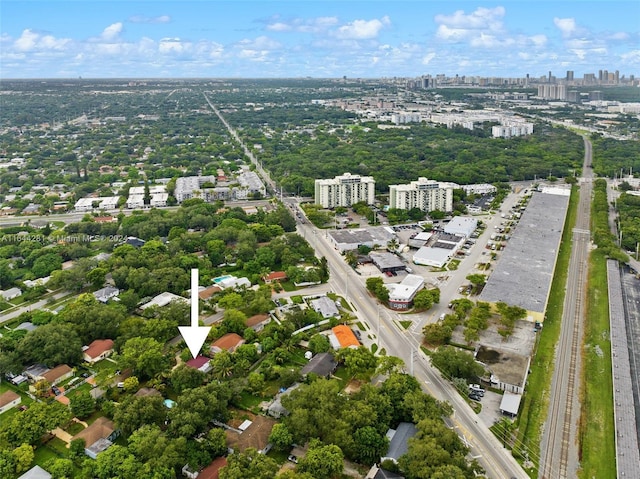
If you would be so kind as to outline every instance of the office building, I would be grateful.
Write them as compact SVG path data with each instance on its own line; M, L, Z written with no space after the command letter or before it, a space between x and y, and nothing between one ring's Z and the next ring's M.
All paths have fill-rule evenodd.
M420 177L417 181L413 181L409 184L399 185L389 185L389 207L398 209L409 210L413 208L418 208L423 211L427 212L437 210L448 212L453 211L453 189L457 186L452 183L443 183L428 179L424 177Z
M375 180L369 176L352 175L351 173L346 173L331 179L319 179L315 180L315 203L320 205L324 208L334 208L339 206L348 207L356 203L363 202L370 205L374 204L375 198Z

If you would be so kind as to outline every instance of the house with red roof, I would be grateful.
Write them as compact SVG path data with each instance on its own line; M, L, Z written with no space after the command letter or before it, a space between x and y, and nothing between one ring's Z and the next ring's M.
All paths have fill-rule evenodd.
M90 343L88 347L84 350L83 355L84 361L92 364L105 358L112 354L114 345L114 341L111 339L98 339Z
M210 362L210 358L200 355L194 358L193 358L185 363L188 366L198 370L204 373L208 373L212 368Z

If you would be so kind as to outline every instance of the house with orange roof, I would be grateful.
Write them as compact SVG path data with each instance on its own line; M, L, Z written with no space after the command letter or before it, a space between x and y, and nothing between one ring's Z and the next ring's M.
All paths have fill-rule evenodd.
M210 348L211 354L215 354L220 352L224 350L233 353L240 345L244 344L245 340L239 335L235 333L227 333L211 344Z
M109 356L113 351L114 341L110 339L96 339L84 350L83 355L84 360L92 364L105 358Z
M353 332L348 326L344 325L338 325L332 329L329 338L331 344L334 349L349 348L358 348L360 345L360 343Z

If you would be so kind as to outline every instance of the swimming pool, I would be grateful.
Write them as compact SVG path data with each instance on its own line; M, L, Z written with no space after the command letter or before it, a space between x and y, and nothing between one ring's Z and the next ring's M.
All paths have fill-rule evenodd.
M216 284L218 284L232 277L231 275L225 275L214 278L212 281Z

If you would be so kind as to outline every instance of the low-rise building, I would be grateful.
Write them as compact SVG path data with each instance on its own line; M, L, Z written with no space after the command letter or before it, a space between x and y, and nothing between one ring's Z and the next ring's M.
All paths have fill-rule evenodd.
M220 352L224 350L232 353L241 345L245 343L245 340L239 335L235 333L227 333L215 341L210 345L210 350L211 354L215 354Z
M101 360L109 356L113 353L114 341L111 339L96 339L86 347L83 352L83 357L84 361L92 364Z
M401 283L394 284L394 283L387 284L386 286L389 291L389 307L396 310L406 310L412 307L414 296L424 287L424 279L420 276L412 274L408 274Z
M360 345L360 343L353 332L348 326L344 325L338 325L332 329L328 337L333 348L337 350L343 348L358 348Z
M310 374L316 375L319 377L328 379L333 374L337 368L337 363L331 353L327 352L323 353L319 353L312 357L310 361L302 368L300 372L303 377L305 377Z
M140 306L140 309L143 310L153 306L163 307L169 304L174 301L179 302L188 303L189 300L181 296L179 296L170 292L163 292L155 297L147 303Z
M68 378L73 377L73 369L66 364L62 364L57 366L42 374L42 378L46 381L52 386L56 385Z
M16 406L21 403L21 396L13 391L12 390L8 390L0 395L0 414L1 414Z
M72 441L78 439L83 439L85 442L85 454L95 460L98 454L104 451L110 447L119 435L119 430L117 430L114 423L105 417L100 417L89 426L72 437Z
M196 369L204 373L210 372L212 368L210 362L210 358L205 356L199 355L197 357L193 358L185 363L189 367Z
M111 299L116 298L119 294L119 289L115 287L109 286L100 289L94 292L93 295L99 302L106 303Z
M321 315L322 315L323 319L338 317L340 313L336 305L335 301L326 296L322 296L312 300L309 303L313 310Z
M8 301L16 298L22 295L22 291L18 288L14 287L7 290L1 291L0 292L0 296L6 301Z

